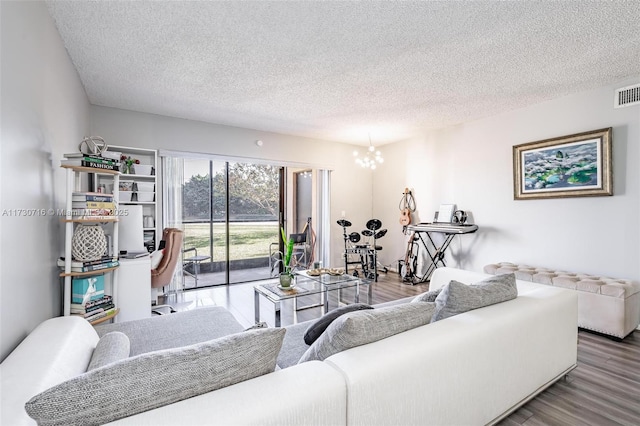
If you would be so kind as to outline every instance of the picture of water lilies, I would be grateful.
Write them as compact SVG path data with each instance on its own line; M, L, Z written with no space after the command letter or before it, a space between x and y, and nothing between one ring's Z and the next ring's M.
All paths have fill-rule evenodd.
M519 145L514 147L514 199L561 197L575 196L612 195L611 162L611 128L586 133Z
M548 189L552 190L580 186L585 186L597 187L599 179L598 161L599 157L598 140L592 140L554 148L535 150L523 153L524 173L524 191Z

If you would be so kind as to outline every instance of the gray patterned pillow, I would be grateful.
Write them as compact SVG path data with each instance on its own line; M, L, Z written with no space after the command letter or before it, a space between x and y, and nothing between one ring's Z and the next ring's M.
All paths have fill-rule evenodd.
M418 302L434 302L435 300L442 290L442 288L437 289L429 291L421 294L417 296L413 299L412 298L411 303Z
M367 309L374 309L370 305L358 303L356 303L337 308L324 315L308 327L303 337L304 341L308 346L314 343L317 339L335 319L347 313Z
M26 411L40 426L57 425L98 425L146 411L254 378L274 371L277 357L286 331L280 328L266 328L231 335L214 340L183 347L163 350L139 355L96 369L59 384L35 396L25 404Z
M428 324L435 308L434 303L409 303L382 308L352 312L341 316L332 322L329 326L301 357L298 363L314 360L323 360L336 353L358 346L374 342L423 325Z
M492 276L474 284L468 285L452 280L448 284L443 287L442 291L435 300L436 310L430 322L433 322L475 309L510 300L517 297L517 288L514 273Z
M90 371L116 361L128 358L130 353L130 343L129 339L124 333L118 332L110 332L101 337L96 346L93 352L87 371Z

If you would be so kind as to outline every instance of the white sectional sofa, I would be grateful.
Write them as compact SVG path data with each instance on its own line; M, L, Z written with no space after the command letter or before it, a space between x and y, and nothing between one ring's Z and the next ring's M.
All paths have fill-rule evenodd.
M305 362L230 386L115 421L113 424L150 425L204 424L213 425L251 424L272 425L444 425L492 424L496 422L575 367L577 356L577 299L576 292L517 280L518 297L509 301L477 309L336 354L323 361ZM30 334L1 365L2 402L0 423L9 425L36 424L24 411L24 404L34 395L54 385L84 373L100 335L87 323L76 318L64 317L48 320ZM489 275L440 267L433 273L431 289L443 287L452 279L468 284L479 281Z

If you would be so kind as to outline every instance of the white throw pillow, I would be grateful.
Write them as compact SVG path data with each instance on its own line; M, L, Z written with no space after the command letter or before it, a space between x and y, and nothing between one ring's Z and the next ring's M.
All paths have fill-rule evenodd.
M151 264L151 268L152 270L157 268L161 261L164 255L164 249L160 250L157 250L151 253L150 258Z

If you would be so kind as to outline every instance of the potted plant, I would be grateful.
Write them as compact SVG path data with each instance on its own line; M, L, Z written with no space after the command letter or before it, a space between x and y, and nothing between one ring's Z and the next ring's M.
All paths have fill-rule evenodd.
M280 275L280 287L290 287L292 278L291 265L290 265L293 249L294 241L286 237L285 229L281 226L281 234L284 246L283 265L283 271Z
M121 158L121 172L124 174L128 174L132 173L131 165L135 164L140 164L140 160L130 157L131 156L122 155Z

